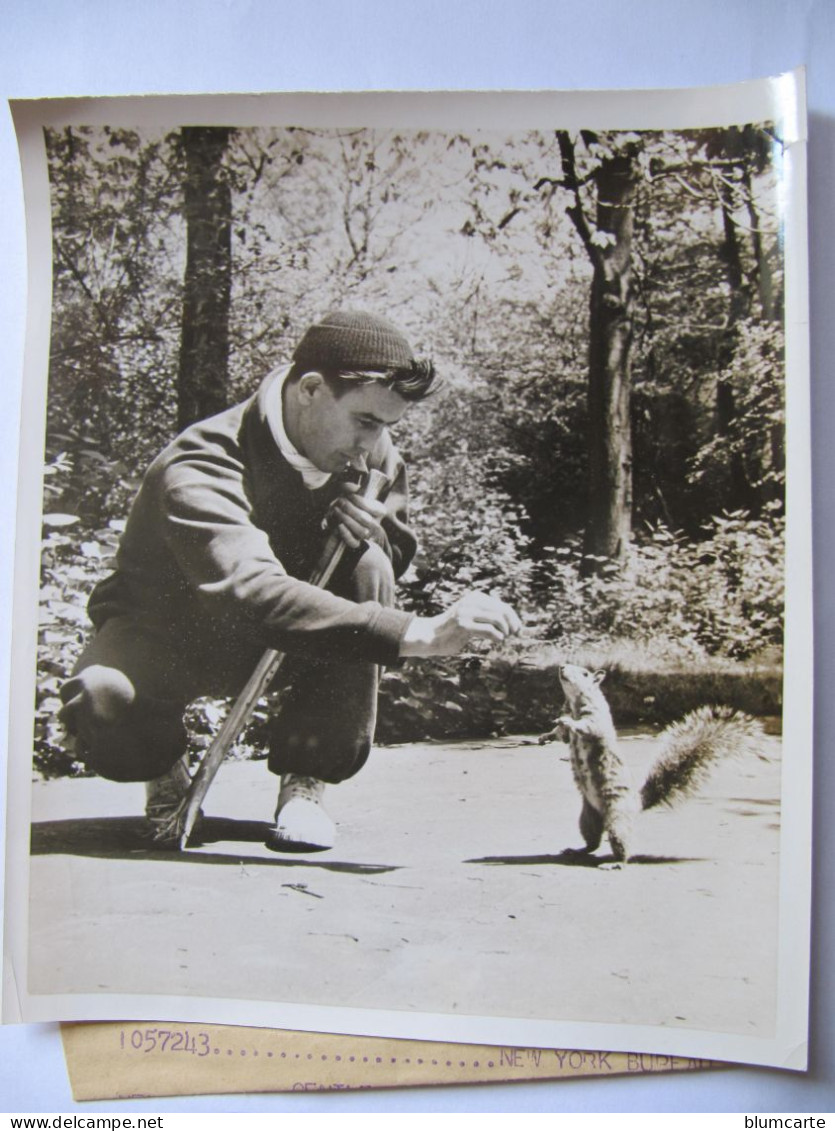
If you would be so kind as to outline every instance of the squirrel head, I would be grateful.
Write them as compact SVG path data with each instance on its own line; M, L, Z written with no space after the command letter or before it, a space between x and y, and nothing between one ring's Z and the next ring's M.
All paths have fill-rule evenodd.
M572 713L577 709L590 701L598 700L603 698L602 693L599 689L600 685L606 674L603 670L592 671L579 665L571 664L563 664L558 670L560 684Z

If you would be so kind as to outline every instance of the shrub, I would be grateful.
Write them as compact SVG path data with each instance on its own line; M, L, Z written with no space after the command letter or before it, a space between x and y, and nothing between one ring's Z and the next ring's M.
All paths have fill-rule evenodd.
M86 602L93 585L111 569L120 531L124 524L116 519L100 530L86 531L77 516L61 513L47 513L43 518L44 534L41 546L41 584L38 629L38 660L34 728L34 768L45 777L82 772L83 766L75 761L68 747L65 733L57 717L61 704L59 693L60 686L69 675L82 649L90 626L86 611Z
M599 572L585 578L582 574L583 557L578 540L556 551L553 560L539 568L537 582L543 595L542 612L534 615L552 640L573 646L631 640L653 646L661 655L722 655L743 660L770 646L782 645L783 591L783 521L778 503L770 505L763 519L752 519L742 511L719 516L706 527L704 540L695 543L658 525L635 543L623 565L602 562Z

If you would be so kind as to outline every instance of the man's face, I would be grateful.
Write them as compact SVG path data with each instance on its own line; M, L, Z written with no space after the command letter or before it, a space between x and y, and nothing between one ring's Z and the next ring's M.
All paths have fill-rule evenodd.
M358 464L374 448L384 429L398 423L410 403L380 381L362 384L337 397L318 372L303 375L297 389L299 411L297 445L301 453L323 471L338 473Z

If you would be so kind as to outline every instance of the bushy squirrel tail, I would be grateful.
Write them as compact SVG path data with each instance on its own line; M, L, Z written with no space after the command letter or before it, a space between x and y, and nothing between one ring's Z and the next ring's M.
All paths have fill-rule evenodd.
M662 804L671 805L693 794L705 783L714 767L723 759L751 754L766 759L762 752L763 727L756 719L730 708L719 706L704 706L693 711L666 729L659 737L663 748L640 791L642 810Z

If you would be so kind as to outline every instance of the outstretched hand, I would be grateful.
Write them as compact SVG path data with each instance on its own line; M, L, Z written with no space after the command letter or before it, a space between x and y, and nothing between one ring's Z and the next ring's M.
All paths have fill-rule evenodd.
M474 641L481 640L500 643L508 637L518 635L523 624L512 607L494 595L471 590L442 613L434 617L415 617L408 627L401 642L400 653L402 657L422 657L456 655Z

